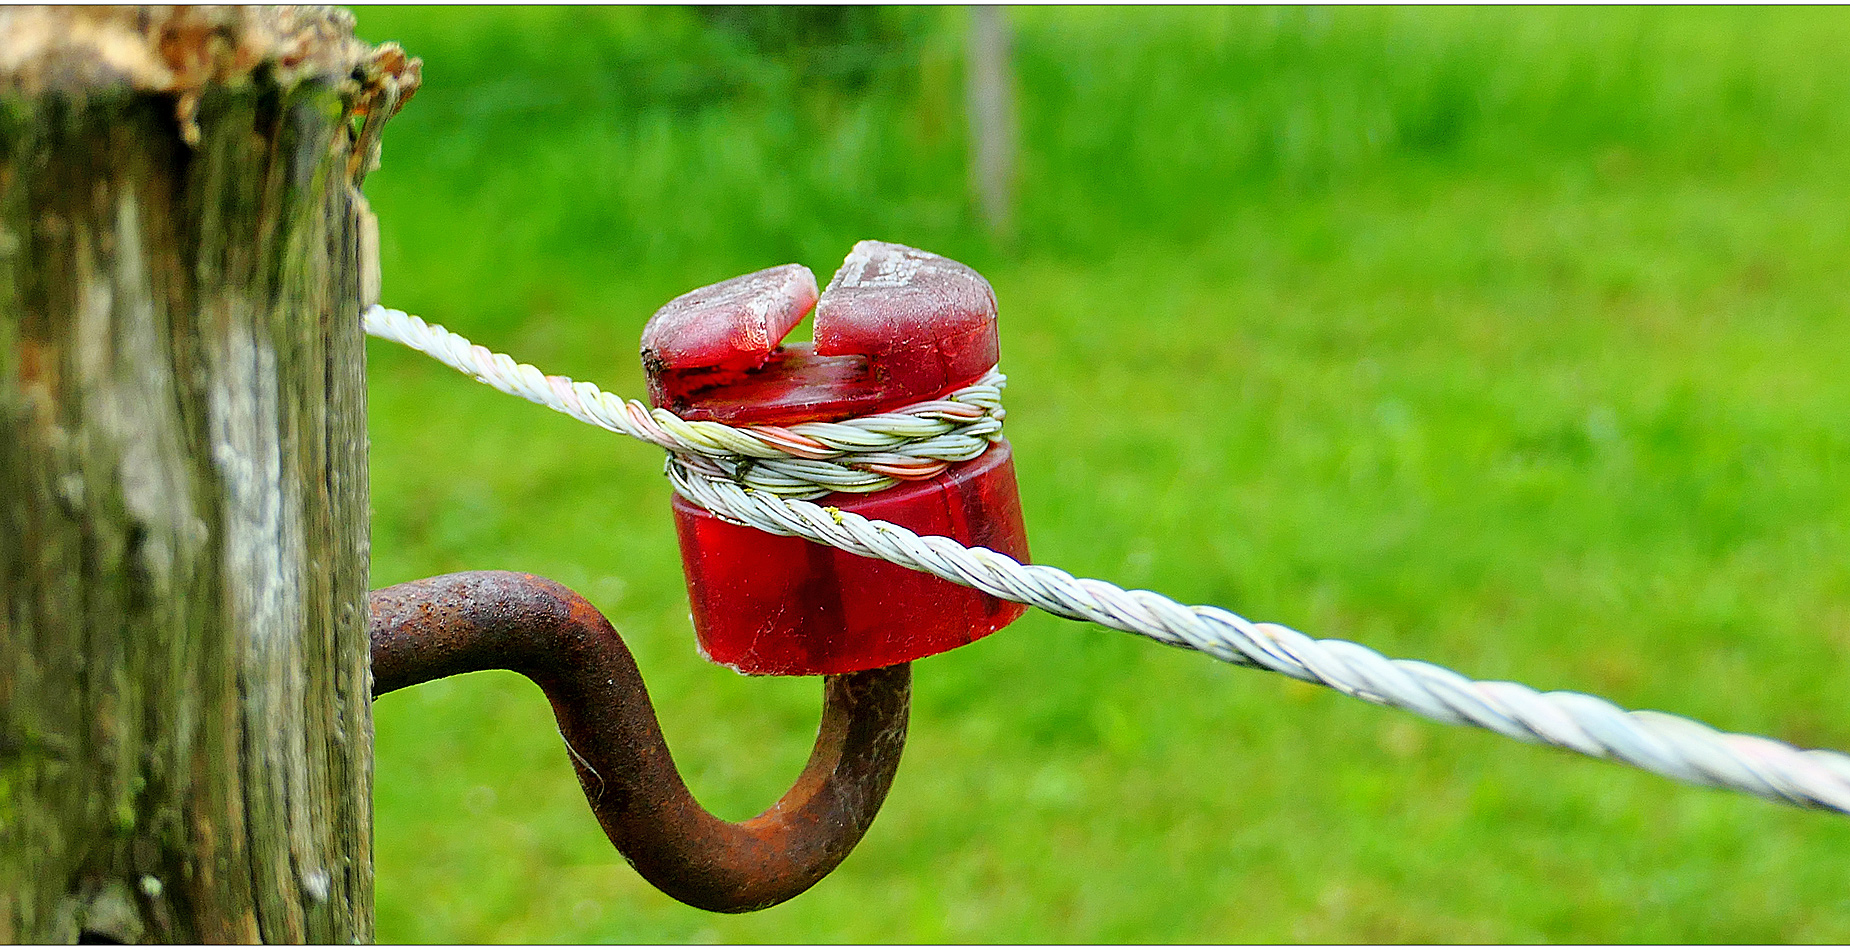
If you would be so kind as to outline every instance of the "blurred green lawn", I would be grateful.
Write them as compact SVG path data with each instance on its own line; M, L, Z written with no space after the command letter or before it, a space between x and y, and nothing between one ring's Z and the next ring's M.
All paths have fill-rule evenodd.
M854 240L875 236L947 253L983 270L1001 298L1011 429L1035 557L1071 570L1536 688L1578 689L1808 746L1850 748L1850 310L1843 281L1850 240L1850 14L1832 9L1013 9L1024 153L1016 240L986 239L966 195L961 10L362 9L359 27L425 58L425 86L395 123L368 193L383 223L386 300L546 368L640 396L637 335L654 307L693 286L794 259L827 276ZM1035 614L979 644L919 663L911 744L891 798L859 851L808 895L756 915L711 916L663 898L621 863L589 816L539 692L511 674L479 674L391 696L377 705L378 936L385 941L1850 942L1850 823L1448 727L1114 632ZM689 784L722 817L745 818L772 801L801 767L814 731L817 681L745 679L695 657L658 453L475 385L421 356L370 343L374 585L475 567L532 570L578 588L608 613L636 651Z

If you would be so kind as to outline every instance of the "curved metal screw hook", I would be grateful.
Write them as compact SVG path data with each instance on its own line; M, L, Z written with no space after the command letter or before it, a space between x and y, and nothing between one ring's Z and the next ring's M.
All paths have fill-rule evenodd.
M717 819L695 801L675 768L638 669L617 632L597 609L563 585L537 576L501 571L477 571L440 576L371 592L373 697L449 675L501 668L525 675L545 691L592 809L613 845L646 880L677 900L713 912L742 912L773 906L810 888L843 860L869 828L891 784L903 749L910 692L909 665L825 677L824 708L816 746L800 778L780 800L756 818L737 824Z

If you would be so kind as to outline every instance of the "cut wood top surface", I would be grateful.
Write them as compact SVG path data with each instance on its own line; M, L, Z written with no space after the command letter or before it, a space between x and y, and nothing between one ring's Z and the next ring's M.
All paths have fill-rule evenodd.
M74 92L124 86L138 91L187 94L214 84L236 84L264 70L283 88L308 80L353 84L357 94L388 79L397 82L406 95L417 83L419 64L394 43L373 46L354 37L352 14L335 7L17 7L0 9L0 92L31 95L53 90Z

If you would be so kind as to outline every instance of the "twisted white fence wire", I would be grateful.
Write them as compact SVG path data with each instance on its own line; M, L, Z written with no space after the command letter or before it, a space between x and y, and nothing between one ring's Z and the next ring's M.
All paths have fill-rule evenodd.
M734 427L716 422L683 420L668 411L606 393L593 384L545 374L407 313L375 306L364 314L366 332L415 348L502 391L552 408L584 422L660 446L694 470L785 497L816 497L833 492L875 492L892 486L901 480L928 478L944 472L951 463L974 459L1000 438L1004 413L999 396L1006 378L993 370L977 381L940 399L916 403L898 410L831 423L812 422L783 426Z
M1276 623L1254 623L1219 607L1182 605L1155 592L1122 588L1044 565L1024 565L1002 554L802 500L836 490L874 491L950 462L974 457L1000 435L1002 375L995 373L945 399L842 423L737 428L709 422L689 422L564 377L550 376L410 315L376 306L364 313L366 332L416 349L486 384L603 428L669 449L668 477L680 495L727 520L888 561L1071 619L1083 620L1329 687L1371 703L1403 709L1443 723L1478 726L1520 741L1557 746L1695 784L1732 789L1775 801L1850 814L1850 755L1832 750L1801 750L1776 740L1721 731L1687 718L1654 711L1627 711L1599 697L1568 691L1541 692L1514 682L1478 681L1424 661L1388 658L1362 645L1335 639L1315 639ZM798 461L828 463L825 468L781 464Z

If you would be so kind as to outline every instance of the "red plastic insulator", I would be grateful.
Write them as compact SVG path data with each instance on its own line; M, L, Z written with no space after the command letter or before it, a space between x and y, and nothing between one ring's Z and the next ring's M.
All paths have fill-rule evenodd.
M687 419L742 425L837 421L942 396L978 380L998 362L997 304L987 281L965 265L902 245L860 241L820 296L812 272L795 263L750 274L684 294L660 308L643 331L642 352L651 402ZM892 564L726 522L676 496L673 507L696 633L704 656L747 674L809 675L854 672L919 659L980 639L1020 617L1025 607ZM834 493L815 502L1027 560L1028 550L1009 444L1001 440L976 459L955 465L940 476L869 494ZM815 343L779 345L786 333L815 308Z

